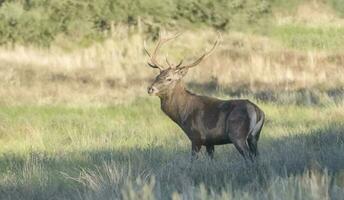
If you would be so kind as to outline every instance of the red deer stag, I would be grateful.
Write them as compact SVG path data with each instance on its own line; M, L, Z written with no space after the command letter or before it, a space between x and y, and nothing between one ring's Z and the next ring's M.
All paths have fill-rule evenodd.
M250 101L241 99L235 100L222 100L206 96L202 96L194 94L187 90L184 85L182 79L187 73L189 69L197 65L214 51L218 44L218 39L210 50L202 55L192 63L184 66L182 60L176 65L172 65L166 58L167 67L163 67L158 61L156 57L159 49L163 44L175 38L180 35L174 35L176 36L164 39L160 38L152 54L144 46L144 48L150 59L149 66L160 70L160 74L155 79L153 83L148 88L148 93L159 97L161 101L161 109L167 115L177 124L181 127L191 141L192 147L192 157L196 157L202 146L206 146L206 150L209 156L213 159L214 149L214 145L219 145L233 143L242 156L246 159L253 159L258 153L257 144L261 130L263 126L265 116L263 111Z

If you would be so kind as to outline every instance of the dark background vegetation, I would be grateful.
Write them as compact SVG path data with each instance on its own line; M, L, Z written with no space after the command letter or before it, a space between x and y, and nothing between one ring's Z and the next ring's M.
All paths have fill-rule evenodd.
M48 46L58 37L64 37L75 40L82 45L87 45L95 41L101 40L108 37L110 33L116 31L116 25L125 24L134 27L141 25L141 31L157 34L161 26L172 28L177 27L185 27L190 28L203 26L212 27L219 30L238 30L266 32L274 10L284 10L284 12L292 12L295 7L304 1L290 0L292 1L272 0L234 0L230 1L226 0L168 0L0 0L0 44L11 44L15 43L26 44L32 44L42 46ZM344 0L329 0L327 3L337 10L339 14L343 15L344 11Z
M82 43L87 43L91 40L98 40L104 38L117 24L125 24L136 27L140 23L139 20L145 25L143 31L157 33L160 26L172 27L179 26L195 27L200 26L210 26L221 30L234 29L241 29L240 23L248 23L256 25L271 13L271 4L267 1L251 1L237 0L233 1L221 0L216 1L208 0L104 0L21 0L15 1L7 0L0 1L0 44L13 43L31 43L39 45L47 46L59 35L76 39Z

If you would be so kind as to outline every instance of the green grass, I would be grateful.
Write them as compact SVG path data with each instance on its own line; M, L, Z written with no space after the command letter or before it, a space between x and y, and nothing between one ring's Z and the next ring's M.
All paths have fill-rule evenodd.
M310 27L294 24L285 24L287 25L282 25L274 27L272 33L271 31L271 36L279 41L288 47L301 50L339 50L343 49L344 45L344 28L342 27L321 26L315 27Z
M128 105L106 106L80 106L74 107L61 105L57 106L0 106L0 199L111 199L115 198L134 199L151 199L188 198L203 199L214 198L225 199L232 198L255 199L259 198L286 199L324 199L328 194L335 199L341 197L344 191L344 166L343 107L339 104L324 106L309 106L283 105L269 102L259 104L266 113L267 118L259 145L261 154L259 165L247 165L231 144L217 147L214 161L210 161L204 156L190 164L190 145L188 139L180 129L160 111L158 99L151 99L139 99Z

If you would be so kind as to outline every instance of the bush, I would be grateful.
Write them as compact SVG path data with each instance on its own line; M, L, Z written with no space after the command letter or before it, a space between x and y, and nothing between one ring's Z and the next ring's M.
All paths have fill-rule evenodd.
M343 17L344 17L344 0L330 0L330 2L332 6L338 13L340 15Z
M253 1L235 0L231 1L223 0L214 1L210 0L98 0L0 0L0 44L16 43L31 44L42 46L48 46L59 35L65 36L69 39L82 43L88 40L101 39L107 37L112 30L111 27L117 24L126 24L131 27L137 27L140 18L143 23L142 30L146 32L157 32L162 25L166 28L185 27L209 26L220 30L233 29L239 30L246 29L265 20L270 11L270 5L265 1Z

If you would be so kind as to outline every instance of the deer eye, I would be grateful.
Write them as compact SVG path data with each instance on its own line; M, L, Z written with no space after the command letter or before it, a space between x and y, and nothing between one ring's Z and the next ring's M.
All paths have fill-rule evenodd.
M165 79L168 81L172 81L172 79L170 78Z

